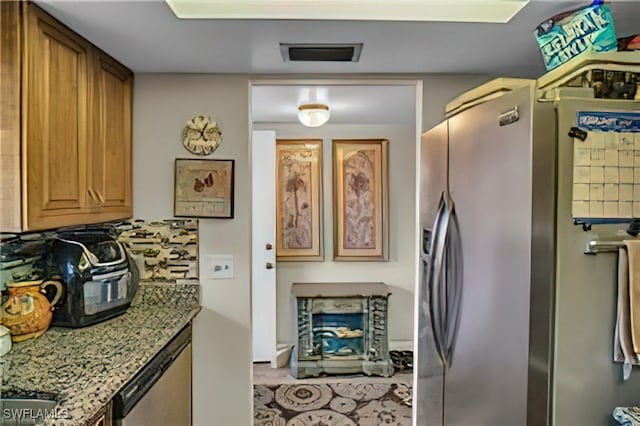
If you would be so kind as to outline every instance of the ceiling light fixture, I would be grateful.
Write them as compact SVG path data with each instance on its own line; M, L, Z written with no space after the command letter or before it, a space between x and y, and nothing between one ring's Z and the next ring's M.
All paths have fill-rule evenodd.
M521 10L530 0L322 0L186 0L165 0L178 18L187 19L261 19L280 20L284 19L299 20L348 20L371 21L422 21L507 23Z
M328 121L330 116L330 107L324 104L314 103L310 104L303 104L298 107L298 118L301 123L302 124L307 127L320 127Z

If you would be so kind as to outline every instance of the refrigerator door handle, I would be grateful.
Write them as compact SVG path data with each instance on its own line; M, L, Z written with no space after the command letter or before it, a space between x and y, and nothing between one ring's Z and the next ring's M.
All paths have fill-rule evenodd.
M447 253L445 271L446 307L445 329L443 346L445 365L450 366L452 358L458 326L462 300L462 274L463 268L460 232L453 201L450 202L450 228L447 229Z
M434 289L434 262L440 227L442 216L445 206L443 193L439 202L432 229L432 233L424 264L423 280L424 280L427 293L428 306L430 322L430 327L432 332L434 344L439 358L442 360L443 356L442 337L439 331L439 318L435 304L437 297L436 289Z
M429 324L433 336L433 340L438 357L442 360L443 351L442 342L442 337L439 331L439 316L435 304L438 296L434 287L434 263L436 249L438 242L438 236L440 232L442 216L445 206L443 193L439 202L431 232L431 236L427 250L425 250L425 256L423 259L423 284L425 287L428 305Z
M447 195L443 193L441 200L441 213L437 229L435 229L434 244L434 250L432 256L432 263L429 268L430 274L430 305L431 323L438 352L442 362L446 365L445 348L446 320L446 307L443 303L446 297L446 290L443 286L444 281L442 280L446 239L450 218L450 210L447 201Z

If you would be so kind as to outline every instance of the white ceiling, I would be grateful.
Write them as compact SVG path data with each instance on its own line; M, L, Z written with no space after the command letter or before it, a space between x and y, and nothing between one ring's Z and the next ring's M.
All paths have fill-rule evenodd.
M252 86L251 98L252 119L254 123L291 123L297 121L297 106L302 103L316 101L330 105L331 115L329 123L334 124L407 124L414 123L416 115L416 87L411 85L386 86L372 85L334 85L328 86L268 85Z
M509 24L489 24L402 22L197 20L181 20L175 17L167 4L160 0L36 0L43 8L136 72L245 73L257 74L278 73L477 73L507 76L538 77L543 71L542 62L532 32L539 23L559 12L587 4L586 0L576 2L533 0ZM337 43L364 42L362 55L359 63L284 63L279 50L279 43ZM618 36L628 35L637 32L640 19L640 0L617 0L612 5Z

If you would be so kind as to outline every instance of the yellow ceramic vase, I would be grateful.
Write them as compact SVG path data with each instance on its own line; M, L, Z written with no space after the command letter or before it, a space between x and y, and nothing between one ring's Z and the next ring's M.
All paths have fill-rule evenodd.
M8 328L13 342L17 342L41 336L47 329L51 323L53 307L60 299L63 293L62 284L57 281L39 281L11 282L6 285L8 296L2 305L1 313L2 324ZM54 286L56 291L51 303L47 298L45 289L49 286Z

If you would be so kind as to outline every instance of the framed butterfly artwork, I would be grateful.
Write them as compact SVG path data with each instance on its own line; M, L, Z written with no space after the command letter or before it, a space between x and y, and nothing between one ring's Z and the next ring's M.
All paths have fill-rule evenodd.
M226 218L234 218L234 160L223 160L175 159L175 168L174 216L181 217Z

